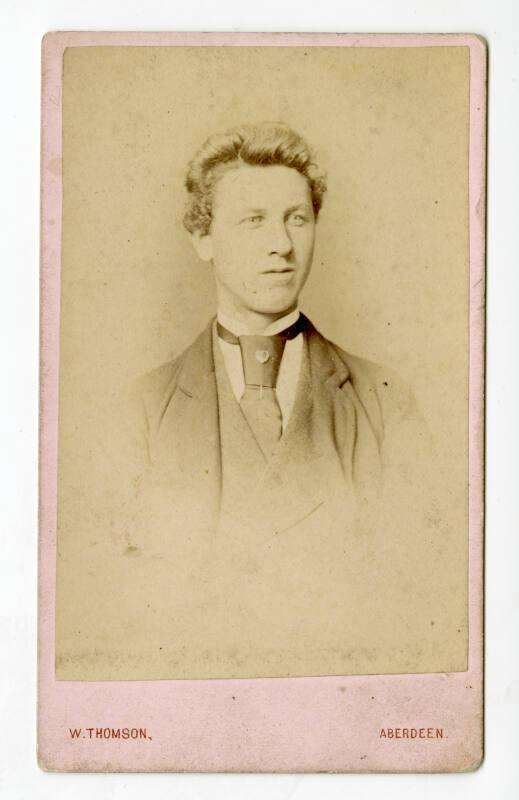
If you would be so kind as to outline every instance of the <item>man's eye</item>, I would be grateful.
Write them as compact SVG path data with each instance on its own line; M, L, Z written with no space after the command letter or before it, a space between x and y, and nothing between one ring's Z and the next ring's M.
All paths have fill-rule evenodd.
M301 213L293 213L289 216L288 221L292 224L297 226L301 226L306 223L307 219L305 215Z
M248 217L247 217L242 220L243 223L252 225L256 225L261 223L263 219L263 215L252 215Z

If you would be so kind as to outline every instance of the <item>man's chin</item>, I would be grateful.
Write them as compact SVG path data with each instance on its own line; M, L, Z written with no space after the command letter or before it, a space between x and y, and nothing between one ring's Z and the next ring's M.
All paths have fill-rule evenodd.
M265 298L260 302L253 302L250 306L250 310L262 315L269 316L275 315L278 316L282 316L291 312L296 308L298 298L291 293L289 297L288 295L278 297L272 296Z
M250 310L259 315L265 316L266 318L279 317L285 316L295 309L297 304L293 303L287 305L273 305L258 307L251 309Z

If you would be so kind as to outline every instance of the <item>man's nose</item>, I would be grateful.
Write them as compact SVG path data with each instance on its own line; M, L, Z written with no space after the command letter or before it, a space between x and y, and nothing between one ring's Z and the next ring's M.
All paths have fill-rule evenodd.
M292 249L292 241L287 230L286 224L283 222L278 223L273 223L269 229L269 236L268 240L269 254L276 254L285 257L289 255Z

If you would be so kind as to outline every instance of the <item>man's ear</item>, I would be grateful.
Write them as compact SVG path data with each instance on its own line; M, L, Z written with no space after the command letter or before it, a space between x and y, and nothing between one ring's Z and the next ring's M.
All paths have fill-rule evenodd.
M213 256L213 247L212 238L210 233L204 234L200 231L197 230L189 235L193 246L201 260L208 262L212 260Z

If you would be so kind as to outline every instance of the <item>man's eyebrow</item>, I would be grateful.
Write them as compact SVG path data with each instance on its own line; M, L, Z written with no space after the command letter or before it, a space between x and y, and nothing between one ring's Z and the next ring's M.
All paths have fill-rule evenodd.
M299 209L305 209L309 210L311 208L311 204L306 201L301 202L293 205L285 209L285 213L290 213Z

